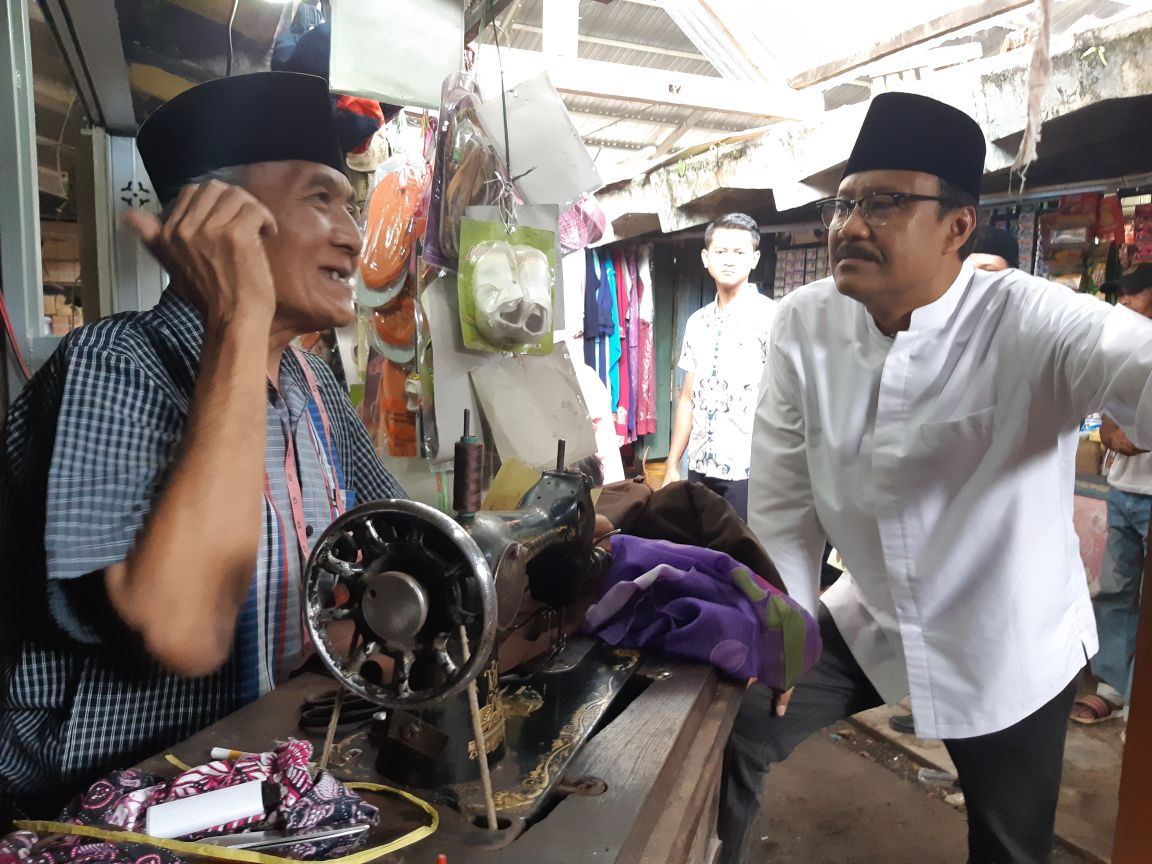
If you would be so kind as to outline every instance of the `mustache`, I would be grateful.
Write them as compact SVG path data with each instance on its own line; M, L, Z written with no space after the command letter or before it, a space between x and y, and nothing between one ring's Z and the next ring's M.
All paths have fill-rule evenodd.
M838 247L835 251L833 257L838 262L847 258L858 258L879 263L879 256L874 252L868 248L860 245L850 243L846 243Z

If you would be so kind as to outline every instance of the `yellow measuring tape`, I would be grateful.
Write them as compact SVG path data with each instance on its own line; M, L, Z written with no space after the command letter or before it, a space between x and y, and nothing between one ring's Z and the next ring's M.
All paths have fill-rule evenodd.
M33 820L18 820L13 823L16 828L43 834L54 833L89 837L113 842L146 844L189 856L255 864L300 864L296 860L250 850L228 848L200 842L163 839L125 830L102 828L53 821ZM429 824L414 830L388 843L337 858L327 860L327 864L365 864L382 856L412 845L436 832L439 824L439 814L431 804L405 791L379 784L363 782L351 782L344 784L351 789L378 792L394 795L413 803L430 816ZM174 756L170 761L177 764Z

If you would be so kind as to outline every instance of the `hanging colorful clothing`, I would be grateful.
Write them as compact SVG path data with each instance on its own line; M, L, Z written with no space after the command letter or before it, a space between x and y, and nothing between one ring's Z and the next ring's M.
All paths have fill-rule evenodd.
M640 377L637 409L637 435L655 434L657 427L655 352L653 328L654 314L654 295L651 265L651 246L641 247L637 263L638 277L638 286Z
M610 261L596 252L594 259L597 265L600 280L597 296L600 340L598 345L597 370L602 380L612 394L612 349L611 344L616 330L615 317L615 280L610 278Z
M631 382L629 393L628 418L628 441L635 441L640 434L637 430L637 410L642 382L640 358L640 343L639 298L640 290L637 262L635 252L630 252L626 257L629 282L627 329L627 341Z
M600 343L600 325L598 299L600 284L599 268L594 250L585 249L585 285L583 307L583 355L585 364L596 370Z
M631 398L631 373L629 363L630 353L628 349L627 338L628 334L627 323L629 296L631 285L623 254L617 250L612 257L617 280L617 312L619 324L618 339L620 347L620 357L618 365L618 399L614 407L616 434L621 441L628 441L628 427L629 405Z

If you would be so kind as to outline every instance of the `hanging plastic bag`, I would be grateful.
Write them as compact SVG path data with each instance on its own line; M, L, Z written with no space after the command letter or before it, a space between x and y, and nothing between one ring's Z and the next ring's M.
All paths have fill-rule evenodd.
M370 344L376 352L394 363L403 364L411 364L415 356L416 321L413 295L406 291L386 307L375 309L373 315L373 326L370 332Z
M476 116L476 107L481 102L473 73L461 72L449 77L445 82L440 118L436 163L423 256L426 260L442 267L456 270L459 264L460 230L467 206L489 205L497 202L507 181L507 174L492 142L482 129Z
M364 223L364 245L361 262L361 273L365 287L372 291L384 292L404 278L407 272L416 235L417 215L429 177L426 165L421 161L408 160L403 156L394 156L386 161L377 172L378 181L369 196Z

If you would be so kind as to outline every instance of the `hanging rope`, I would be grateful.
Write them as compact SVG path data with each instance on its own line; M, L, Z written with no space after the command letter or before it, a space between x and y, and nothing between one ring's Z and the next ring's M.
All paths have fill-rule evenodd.
M493 30L493 40L496 51L500 80L505 156L505 167L509 175L513 175L510 157L510 142L506 90L499 36L499 26L496 21L492 0L488 0L489 19Z
M1010 174L1018 174L1020 178L1020 192L1023 192L1029 165L1036 160L1043 119L1043 98L1047 90L1052 73L1051 46L1051 32L1052 0L1035 0L1036 30L1033 53L1028 75L1027 119L1019 150L1010 170Z
M506 234L511 234L517 229L517 220L515 210L516 199L513 181L504 177L498 170L495 175L484 183L486 187L497 186L496 191L488 195L488 200L492 200L498 208Z

